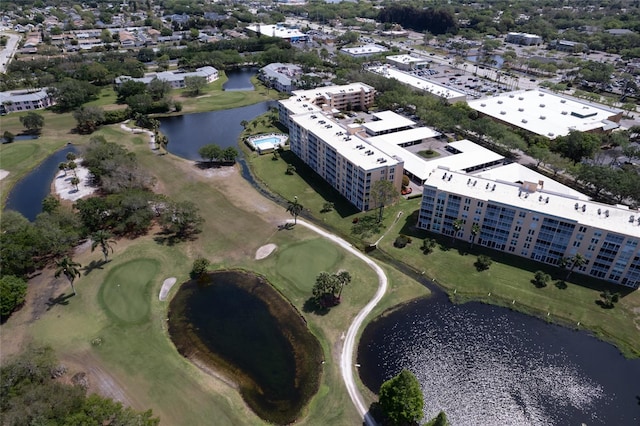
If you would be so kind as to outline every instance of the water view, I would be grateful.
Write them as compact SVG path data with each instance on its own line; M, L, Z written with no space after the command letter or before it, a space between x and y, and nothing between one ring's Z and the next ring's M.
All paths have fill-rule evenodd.
M66 155L70 152L76 152L76 147L69 145L49 156L46 160L33 170L17 183L9 193L6 204L6 209L19 212L29 220L34 221L37 215L42 212L42 200L51 193L51 183L58 170L59 163L66 161Z
M255 90L255 88L251 82L251 78L257 74L257 69L249 67L225 71L228 81L223 84L223 90L228 91L246 91Z
M183 284L170 304L169 321L169 332L180 353L191 359L203 362L230 377L239 385L241 394L250 407L263 419L278 424L289 424L297 418L301 410L318 390L322 359L322 350L317 339L307 330L305 322L298 312L263 278L242 271L222 271L211 274L211 279L205 283L193 281Z
M582 331L575 331L506 309L478 303L455 305L441 297L434 300L422 300L411 303L372 323L364 330L358 353L360 376L367 387L376 393L383 382L406 368L418 377L425 399L424 413L427 419L435 417L441 409L445 411L453 425L549 426L556 425L640 425L640 360L625 360L615 347L599 340Z
M239 138L243 129L240 123L244 120L249 121L268 111L271 102L262 102L252 105L233 109L191 114L162 118L160 128L161 132L167 136L169 140L167 148L171 153L190 160L201 160L197 150L204 145L214 143L222 147L237 147Z

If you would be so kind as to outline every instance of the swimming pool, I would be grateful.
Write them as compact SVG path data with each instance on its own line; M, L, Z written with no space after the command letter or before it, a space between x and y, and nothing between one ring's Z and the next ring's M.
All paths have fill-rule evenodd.
M248 138L246 141L249 146L260 154L271 152L279 147L284 146L288 139L288 135L282 134L261 134L263 135L258 135Z

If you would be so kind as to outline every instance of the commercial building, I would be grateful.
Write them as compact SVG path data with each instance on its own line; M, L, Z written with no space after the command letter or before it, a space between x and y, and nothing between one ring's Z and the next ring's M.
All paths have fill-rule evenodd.
M389 50L385 47L377 44L369 44L360 46L352 47L344 47L339 51L353 57L367 57L378 54L383 53Z
M428 68L429 66L429 60L419 57L404 54L402 55L397 55L387 56L386 59L387 63L396 68L405 71L409 71L417 69Z
M418 222L419 228L465 240L486 247L552 265L559 265L562 259L580 254L588 260L586 264L576 268L575 272L634 288L640 287L640 214L624 206L603 204L591 201L583 195L517 164L513 164L472 175L436 167L425 182ZM463 222L461 230L456 231L453 224L457 219Z
M513 32L509 32L504 40L508 43L511 43L521 45L539 45L543 43L542 37L537 35L525 33Z
M0 114L6 114L12 112L34 110L46 108L55 104L53 97L48 94L46 88L35 91L19 90L0 92Z
M364 211L378 207L371 195L371 188L378 180L389 180L399 192L402 183L403 167L402 160L389 155L367 143L364 139L338 124L332 117L339 106L348 103L357 108L366 108L373 102L374 88L360 83L330 87L305 91L295 91L290 99L279 101L280 121L289 128L289 142L291 151L357 208Z
M188 77L201 77L205 79L207 83L211 83L219 78L218 71L214 67L208 66L204 67L198 68L193 72L173 72L169 71L154 73L147 73L144 77L136 78L128 76L120 76L115 79L115 84L119 86L127 81L133 81L142 82L147 85L156 78L170 83L172 88L185 88L185 79Z
M258 24L252 24L247 26L246 29L259 35L263 35L273 37L285 39L293 43L304 41L308 41L308 36L297 28L289 27L283 24L270 25L257 23Z
M467 94L450 86L444 85L410 73L385 65L387 66L379 66L369 67L368 71L376 73L388 78L392 78L397 80L404 84L423 91L431 95L442 99L452 104L458 102L466 102L467 98Z
M510 92L487 98L469 101L469 106L483 115L491 117L495 120L552 139L566 135L573 130L585 132L606 132L619 127L618 123L623 114L622 110L555 93L540 89L534 90Z

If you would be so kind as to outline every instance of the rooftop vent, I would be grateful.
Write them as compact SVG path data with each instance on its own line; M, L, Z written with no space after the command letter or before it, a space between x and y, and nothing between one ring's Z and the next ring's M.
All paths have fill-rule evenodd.
M477 180L475 180L473 184L473 187L475 187L477 183Z
M602 214L601 213L601 209L599 207L597 211L598 215Z
M518 97L519 100L524 100L524 98L522 97Z
M560 102L564 104L565 102L566 104L566 100L564 99L563 98Z
M485 189L488 189L490 185L490 183L487 183L485 187Z
M546 197L545 203L548 204L550 199L549 197Z
M451 180L453 176L452 173L451 176L450 174L447 180L447 181L451 181Z
M495 191L496 187L496 184L493 184L492 191Z
M542 108L546 107L545 106L545 104L540 104L539 106Z
M631 215L629 219L629 222L632 223L636 220L635 219L634 215Z
M519 113L520 112L523 112L524 110L524 108L520 107L522 108L518 108Z
M467 185L469 185L471 183L471 179L469 178L468 177Z
M506 115L506 111L500 111L501 116L502 115Z
M480 107L484 107L487 105L484 103L479 104L482 106Z
M539 96L542 97L544 96L544 93L539 93Z
M442 178L443 180L447 178L447 173L445 172Z
M586 204L583 204L582 208L582 212L585 212L586 210Z
M545 120L546 118L546 116L540 116L541 121L542 120Z
M554 133L553 132L549 132L548 135L549 137L553 137L554 135Z
M566 115L569 113L566 111L562 111L561 113L562 115Z
M509 98L514 98L514 96L515 95L511 94L510 93Z
M575 203L574 207L576 211L577 210L579 209L579 203Z
M498 104L502 104L504 102L502 100L498 100Z
M529 121L525 119L522 119L521 121L522 123L526 123Z
M609 210L605 210L604 215L606 216L604 217L609 217Z

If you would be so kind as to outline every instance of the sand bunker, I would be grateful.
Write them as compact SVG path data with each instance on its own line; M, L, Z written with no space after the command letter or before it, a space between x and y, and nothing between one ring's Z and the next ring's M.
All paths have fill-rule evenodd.
M1 170L0 168L0 180L1 180L8 176L9 174L9 172L5 170Z
M277 245L273 244L268 244L259 248L256 252L255 259L258 260L263 259L267 257L274 251L277 249Z
M55 191L61 199L75 201L91 194L96 191L96 187L89 186L89 169L79 166L73 171L61 171L55 179ZM76 176L80 181L77 187L72 184L71 181ZM75 163L79 164L81 163L81 159L77 159Z
M162 301L166 301L168 294L175 283L176 283L177 279L175 277L171 277L164 280L159 296L159 300Z

